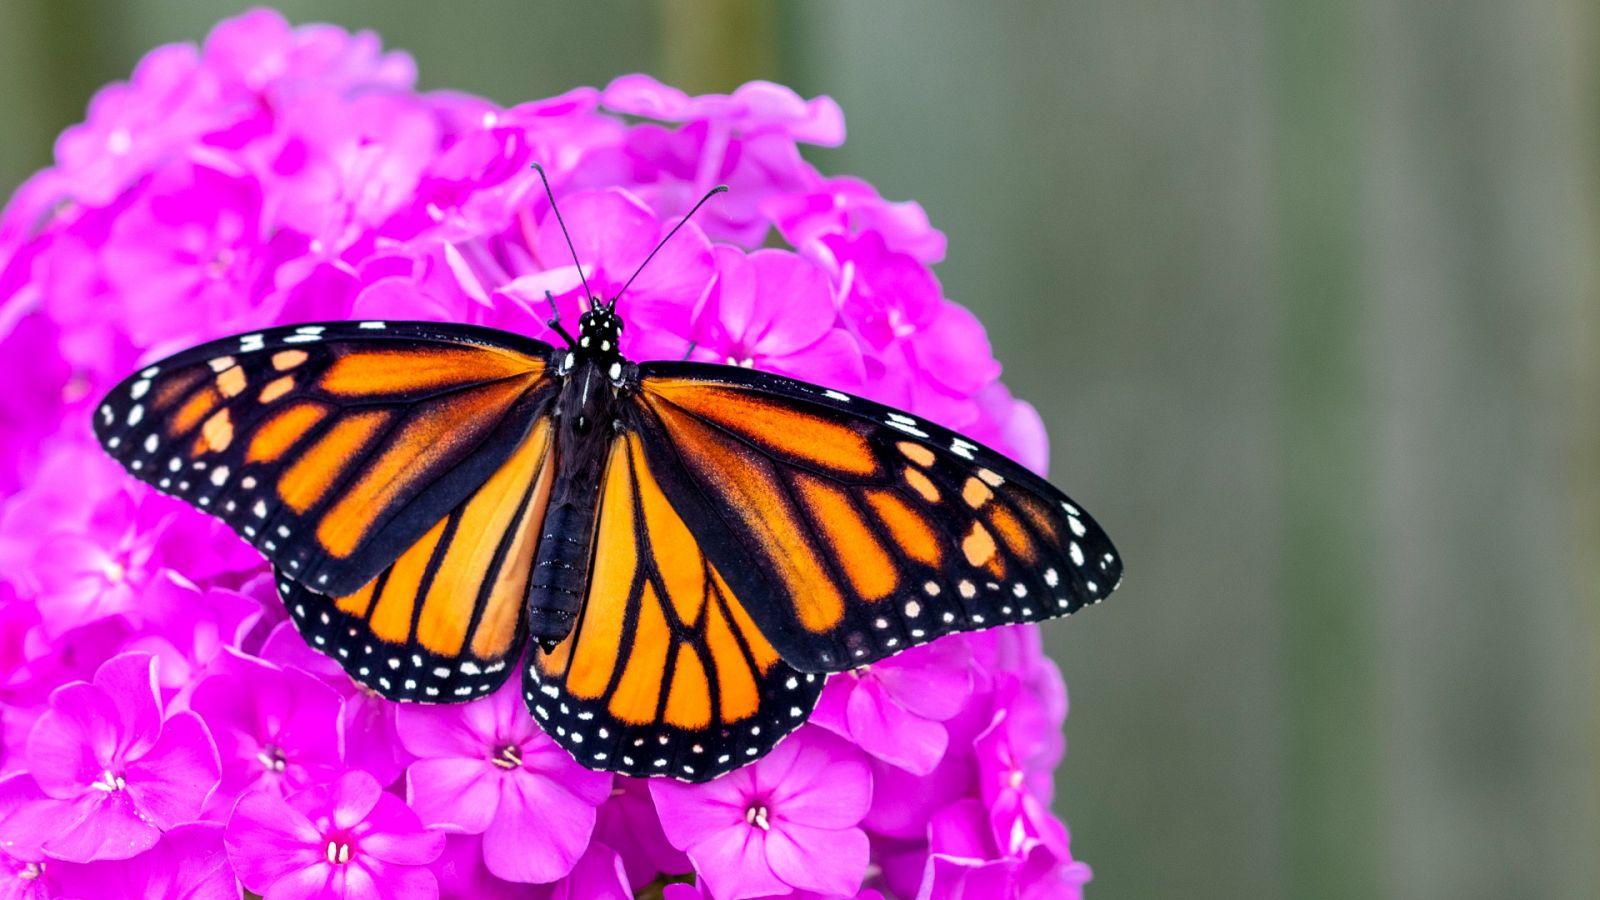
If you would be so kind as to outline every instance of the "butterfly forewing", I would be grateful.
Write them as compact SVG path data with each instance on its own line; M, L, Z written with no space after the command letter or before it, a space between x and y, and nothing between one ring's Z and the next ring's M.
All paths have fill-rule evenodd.
M336 659L355 680L391 700L451 703L487 693L502 683L523 648L524 604L534 550L550 494L554 470L552 432L548 417L540 416L527 437L479 490L440 519L390 566L361 589L347 596L329 597L310 590L279 573L278 588L300 633L316 648Z
M640 432L625 429L612 443L600 493L594 557L587 597L572 634L549 653L535 649L524 683L529 706L543 727L584 765L634 775L667 775L687 781L703 781L760 757L807 718L821 693L822 677L799 672L783 662L723 573L706 558L699 539L665 494L648 459Z
M535 412L554 392L554 379L546 376L549 346L488 329L425 323L349 322L279 328L216 341L158 362L136 373L110 392L94 417L96 433L107 450L136 476L223 519L290 577L326 594L345 595L362 588L486 480L526 436Z
M786 663L807 672L839 671L870 663L948 633L1063 616L1110 593L1121 578L1121 563L1101 529L1072 501L1015 462L939 427L865 400L773 375L692 363L644 364L636 406L647 453L665 491Z

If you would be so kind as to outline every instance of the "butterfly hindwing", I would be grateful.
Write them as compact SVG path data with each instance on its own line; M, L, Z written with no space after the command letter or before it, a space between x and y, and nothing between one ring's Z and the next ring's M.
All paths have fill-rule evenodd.
M612 442L600 491L593 562L587 597L571 635L549 652L534 648L523 684L529 707L543 728L586 766L640 776L665 775L688 781L704 781L760 757L807 719L821 692L824 677L797 671L785 663L759 629L738 594L702 550L698 539L662 490L639 433L625 427Z
M1016 463L945 429L869 401L770 374L696 363L644 363L635 405L646 452L666 493L784 661L805 672L839 671L864 665L948 633L1063 616L1109 595L1121 578L1121 563L1100 526L1054 487Z
M391 565L358 591L340 598L319 594L278 572L278 589L299 631L315 648L337 660L355 680L392 701L455 702L487 694L503 682L524 644L524 604L533 557L554 477L552 430L549 417L539 416L527 436L478 491L441 518Z
M554 392L555 380L544 373L552 349L540 342L473 326L412 322L346 322L278 328L214 341L145 367L112 390L94 415L95 432L109 453L137 477L224 520L288 575L322 593L345 596L361 588L488 479L522 439L535 412Z

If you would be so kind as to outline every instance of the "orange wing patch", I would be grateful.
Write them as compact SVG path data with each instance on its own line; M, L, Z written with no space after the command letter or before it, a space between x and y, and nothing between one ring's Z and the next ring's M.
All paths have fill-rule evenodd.
M573 632L550 652L536 649L530 676L549 704L530 688L530 704L548 732L585 764L636 774L670 774L697 781L733 767L734 749L743 760L749 760L747 743L766 747L803 721L821 688L820 679L795 672L784 665L718 570L708 562L684 520L662 490L636 433L617 438L609 451L596 526L596 547L587 597Z
M387 443L382 453L367 463L357 479L324 514L316 532L326 551L337 557L348 557L373 523L369 511L386 507L417 477L432 474L443 463L458 456L462 448L475 445L529 386L523 378L513 378L465 391L441 408L410 418ZM316 455L321 444L309 451L306 460ZM329 482L317 482L324 491ZM329 465L327 471L338 471Z
M546 675L564 675L567 690L580 699L603 699L610 714L620 721L638 726L662 720L682 728L705 728L718 708L729 723L754 712L754 707L740 691L769 669L778 656L744 615L737 631L752 654L747 658L720 608L739 605L720 576L705 561L685 523L664 496L648 466L637 436L629 435L614 442L608 458L597 529L593 573L582 620L561 647L544 664ZM736 688L733 697L719 706L711 691L711 676ZM677 636L700 631L709 653L704 659L697 643ZM624 622L634 621L632 634L624 634Z
M285 472L278 484L278 493L283 502L296 512L303 513L325 495L332 486L392 416L388 411L376 410L351 414L339 419Z
M325 621L295 613L297 624L314 639L318 622L331 630L352 676L392 698L443 701L479 694L500 681L508 658L520 649L517 638L534 551L553 481L552 432L548 419L540 419L513 453L475 494L435 524L388 569L350 596L321 599L357 625L341 636L331 618ZM319 597L297 586L296 598ZM350 653L360 634L358 652Z
M833 627L844 614L844 598L832 576L821 566L822 557L806 531L799 512L787 500L782 486L770 465L741 455L712 429L669 403L651 404L678 443L679 452L696 458L698 468L714 477L731 513L740 517L745 527L766 549L765 556L785 584L803 628L819 634Z
M340 355L320 378L319 386L332 395L348 398L405 394L421 391L440 391L467 385L503 379L534 379L543 374L543 362L529 357L486 347L437 347L426 350L358 350ZM274 358L274 367L290 369L299 364L286 350Z
M865 476L880 472L880 465L864 435L855 428L789 408L778 407L738 388L712 384L690 379L654 379L648 386L659 412L661 400L715 424L773 454L793 457L843 474Z

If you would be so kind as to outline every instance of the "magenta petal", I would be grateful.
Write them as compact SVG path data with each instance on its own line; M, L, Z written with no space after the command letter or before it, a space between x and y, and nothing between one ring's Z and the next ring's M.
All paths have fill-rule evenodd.
M530 893L528 885L504 881L489 873L483 862L482 839L479 835L449 834L444 851L429 869L436 875L441 895L453 898L481 898L485 900L528 900Z
M860 345L856 338L843 329L832 329L816 342L785 356L764 357L766 367L779 372L838 389L859 393L865 377L865 367Z
M786 822L799 822L811 827L846 828L855 826L870 808L873 781L866 760L856 748L825 731L808 729L788 739L792 743L803 742L803 747L787 777L773 786L770 801L775 816Z
M96 671L94 685L104 691L114 704L120 716L124 753L138 754L155 741L162 724L154 657L147 654L127 653L111 658Z
M398 797L385 793L380 796L365 824L373 830L364 832L359 839L359 852L364 859L370 858L398 866L420 866L433 862L443 852L446 836L443 832L425 830L417 816Z
M212 823L198 823L179 826L166 832L159 847L168 858L164 871L152 873L151 881L156 882L164 875L168 885L160 894L187 900L220 900L238 895L237 883L228 864L223 841L223 826Z
M224 841L229 860L244 886L257 893L264 893L280 881L325 861L325 851L321 833L304 813L267 792L251 792L238 801L227 824Z
M220 766L216 749L202 721L192 712L180 712L168 719L155 745L137 761L128 765L124 775L128 792L142 811L159 827L165 829L198 818L206 798L219 782Z
M758 290L752 328L755 333L746 332L746 339L758 344L763 355L784 356L811 345L832 329L836 318L833 295L825 274L817 265L793 253L775 250L761 250L749 256L750 267L754 270Z
M327 900L331 898L348 898L352 900L361 895L349 893L345 888L346 869L318 860L305 867L286 872L282 877L257 891L272 900ZM250 883L241 877L241 882L250 888Z
M349 872L341 896L353 900L365 900L370 897L376 900L436 900L440 895L437 879L432 872L424 868L382 865L367 867L367 871L356 870Z
M552 881L568 873L581 856L593 832L596 816L595 807L579 801L561 787L541 778L516 773L501 782L501 797L497 815L484 834L484 856L487 867L498 877L513 881L540 883Z
M39 788L34 778L26 773L17 773L0 780L0 854L24 861L39 861L42 857L41 844L56 833L65 824L61 812L68 804L48 798Z
M90 862L101 859L124 859L138 854L153 846L160 835L159 830L145 820L125 791L105 791L91 790L72 804L72 818L64 817L63 822L75 820L60 833L43 844L43 850L49 856L75 862Z
M50 867L62 885L60 896L91 898L116 897L181 898L185 900L232 900L240 895L237 883L227 862L220 824L201 823L181 826L165 833L155 847L127 860L98 862L86 864L57 864Z
M615 189L571 195L563 199L561 205L578 259L590 266L602 264L628 274L649 252L659 231L659 224L648 208L629 193ZM538 233L538 251L549 267L561 266L571 260L571 254L562 235L559 223L553 215L546 215Z
M367 773L357 770L346 773L330 784L315 786L289 799L289 804L310 816L313 811L325 810L333 828L349 829L365 819L385 795L381 786Z
M752 827L747 826L737 829L728 829L688 849L704 887L717 900L739 900L791 893L790 886L773 874L764 852L765 834Z
M848 700L847 714L850 736L856 740L864 750L879 758L918 774L926 774L932 771L944 754L948 740L947 732L942 725L911 713L886 696L880 685L863 683L854 690Z
M971 693L970 650L961 639L940 641L910 650L891 661L873 668L872 673L886 697L918 716L939 721L951 718L963 709Z
M396 712L396 731L407 750L417 756L427 758L450 757L486 760L485 751L490 745L511 743L534 731L513 680L508 680L508 686L485 698L464 704L438 705L401 704Z
M500 802L501 790L500 781L506 776L486 761L457 758L422 759L412 764L407 771L407 800L423 822L459 830L468 833L482 833L494 819Z
M767 861L775 875L793 887L834 895L852 895L859 888L868 863L869 845L865 833L859 829L826 830L795 823L786 822L775 826L767 836L765 851Z
M634 894L630 888L626 872L619 856L615 851L601 843L592 843L569 875L556 885L549 900L633 900Z
M750 775L742 769L707 783L691 785L665 779L650 779L649 788L659 814L664 833L674 847L686 849L736 825L744 827L747 804L744 793L737 786L740 781L748 782Z
M60 799L74 798L88 785L100 780L107 766L112 763L118 743L115 709L101 691L88 684L78 683L59 688L52 696L59 702L40 716L29 733L26 751L28 767L45 793Z

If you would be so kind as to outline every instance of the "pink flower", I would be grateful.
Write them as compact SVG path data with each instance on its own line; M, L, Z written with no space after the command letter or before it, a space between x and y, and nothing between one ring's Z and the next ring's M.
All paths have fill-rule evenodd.
M154 847L126 860L104 861L85 864L50 864L47 870L60 887L57 896L74 897L160 897L190 900L226 900L239 897L237 883L224 852L222 826L210 823L193 823L179 826L164 833Z
M750 255L724 244L714 250L718 277L697 317L689 319L661 304L629 311L641 325L633 346L645 359L679 356L692 340L696 345L692 358L792 375L834 388L859 391L865 373L861 349L855 336L840 325L832 288L823 269L789 252L762 249Z
M630 883L636 889L642 888L662 875L675 876L693 872L693 866L687 857L669 842L661 826L661 821L646 780L618 776L610 797L600 809L594 839L617 849L626 868Z
M786 240L798 249L823 235L875 232L883 236L887 249L906 254L923 263L932 264L942 260L946 246L944 234L932 228L922 206L912 201L894 203L884 200L870 184L855 178L841 177L821 181L805 194L777 194L764 201L763 209L775 222Z
M559 882L549 886L548 891L542 895L541 900L633 900L635 894L631 888L621 859L617 853L603 843L594 842L568 875Z
M345 762L349 767L365 769L381 783L388 785L396 781L414 757L405 749L396 729L396 715L400 705L388 701L356 683L334 660L313 650L300 635L292 623L283 621L274 628L258 651L259 658L289 669L298 669L314 676L343 696L342 726L347 737L345 748Z
M523 704L517 679L510 679L499 691L473 703L443 706L406 705L398 713L397 731L407 750L421 758L407 772L407 800L427 823L462 832L483 835L484 862L495 876L512 881L548 883L569 873L588 845L599 805L610 795L612 776L582 768L535 725Z
M386 793L371 776L358 769L334 780L281 798L267 791L253 791L240 799L227 824L224 837L228 859L245 887L268 898L326 897L351 898L381 897L404 900L439 897L438 883L428 867L444 850L445 834L425 830L416 814L396 797Z
M262 613L262 603L240 592L222 588L200 589L169 570L162 570L140 597L140 614L159 626L135 633L123 647L127 650L151 653L161 662L157 669L160 687L166 691L177 693L196 684L224 654L226 649L239 647Z
M179 712L164 717L157 692L154 659L146 654L122 654L101 665L92 683L76 682L57 689L50 698L50 708L33 726L26 749L29 770L47 799L38 801L50 819L19 817L0 824L0 834L5 842L38 843L47 856L78 862L131 857L153 846L162 831L195 819L218 780L218 755L204 724L193 713ZM17 830L48 829L21 835Z
M668 840L688 854L716 900L734 900L806 890L836 894L852 894L859 887L868 859L868 840L858 825L870 805L873 782L860 752L831 735L805 726L759 761L706 784L690 785L655 779L650 784Z
M1036 744L1028 740L1030 736L1020 726L1017 716L1003 709L995 715L994 724L978 741L981 796L989 817L996 840L1007 854L1023 855L1037 845L1042 845L1061 859L1070 859L1067 832L1064 825L1049 812L1047 798L1028 788L1029 770L1027 754Z
M51 818L55 810L32 777L26 774L16 774L0 780L0 897L9 900L40 900L54 895L58 886L40 844L43 837L52 830Z
M971 693L970 654L961 637L915 648L870 667L863 667L830 679L810 721L852 740L875 757L921 775L929 774L944 756L949 736L941 723L962 711Z
M282 668L240 653L231 653L194 689L189 705L209 723L223 762L222 787L211 807L221 812L241 793L258 789L281 797L335 776L344 769L342 702L337 692L300 670Z
M8 388L0 394L0 446L14 448L12 453L0 454L0 498L11 495L41 462L38 451L40 437L57 427L62 415L71 372L61 353L59 324L42 315L26 314L8 330L0 324L0 379Z

